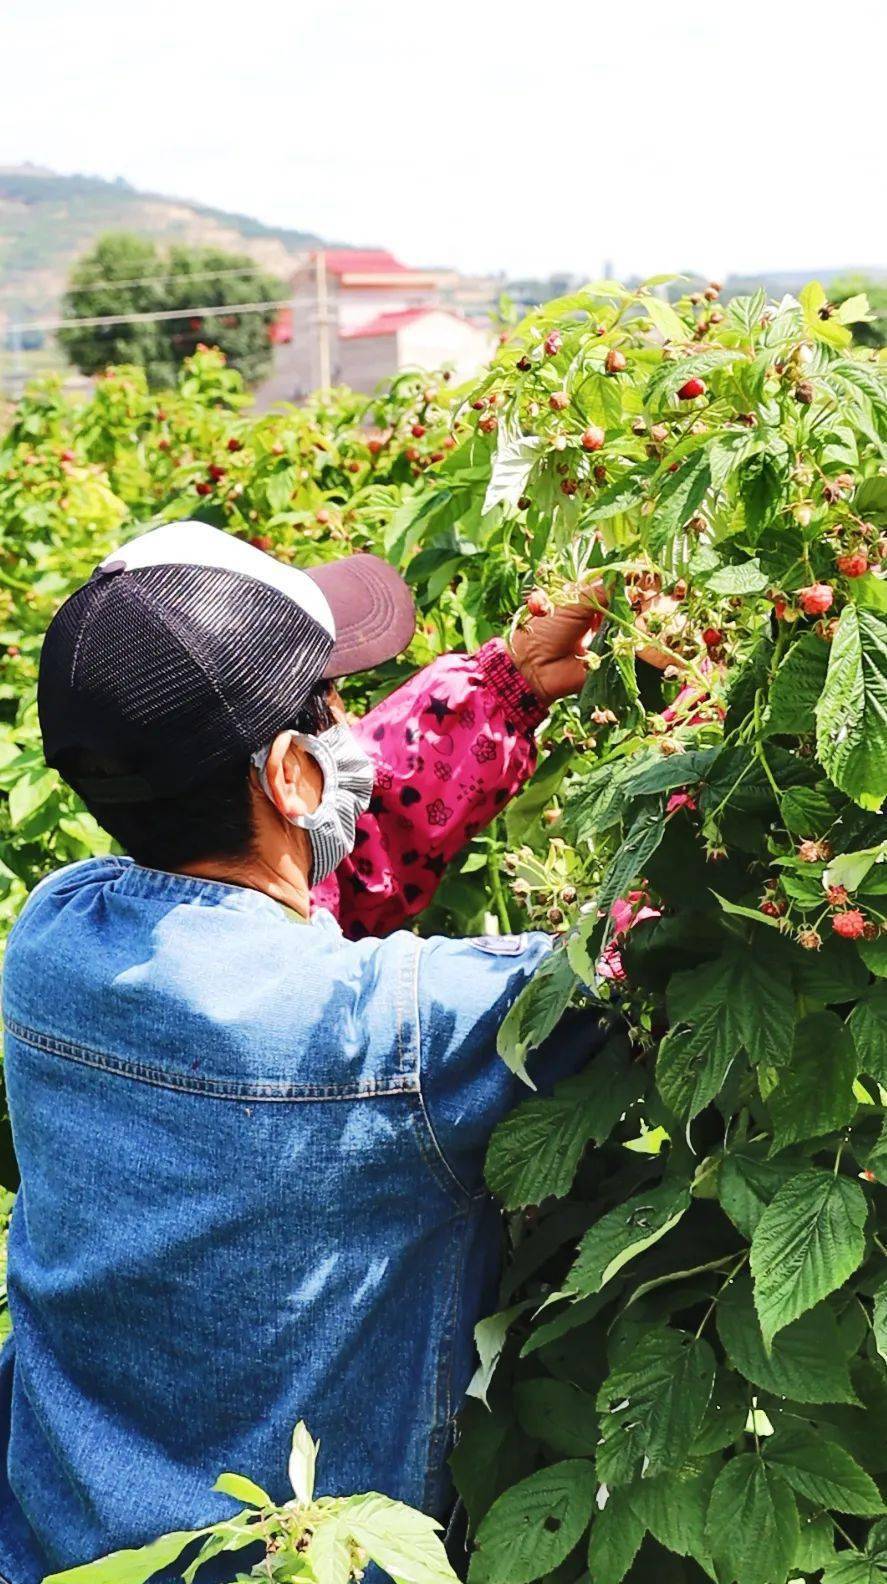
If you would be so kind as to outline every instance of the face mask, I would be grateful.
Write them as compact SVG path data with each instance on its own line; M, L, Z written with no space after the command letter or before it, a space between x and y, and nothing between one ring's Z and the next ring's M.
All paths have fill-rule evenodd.
M357 818L368 808L374 783L374 767L346 724L338 723L316 736L293 732L292 740L312 756L320 766L323 776L323 790L317 809L312 813L293 816L290 823L307 830L312 856L311 882L315 885L331 874L354 848ZM252 761L257 767L263 789L270 798L266 770L269 746L252 754Z

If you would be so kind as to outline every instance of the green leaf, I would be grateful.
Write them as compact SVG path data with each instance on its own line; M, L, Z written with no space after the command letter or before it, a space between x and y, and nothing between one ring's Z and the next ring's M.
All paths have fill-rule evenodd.
M873 1296L873 1311L872 1326L875 1343L879 1355L887 1362L887 1277L875 1289Z
M377 1493L350 1498L340 1511L339 1522L355 1542L366 1550L370 1558L398 1584L458 1584L439 1536L440 1524L426 1514Z
M488 1148L485 1167L487 1185L509 1210L540 1203L546 1196L564 1197L569 1191L578 1165L589 1139L602 1144L626 1109L640 1096L646 1084L643 1070L627 1058L625 1041L613 1039L581 1076L559 1083L550 1099L527 1101L517 1107L495 1129Z
M677 1555L706 1559L708 1552L705 1534L706 1517L718 1464L713 1460L698 1466L692 1462L676 1471L642 1479L628 1490L632 1510L659 1543Z
M796 1502L788 1483L778 1471L767 1466L759 1456L744 1452L732 1460L722 1471L713 1488L707 1523L707 1538L723 1584L733 1581L742 1584L782 1584L789 1571L799 1541L799 1523Z
M294 1429L288 1468L290 1483L297 1501L303 1505L311 1504L314 1492L315 1474L318 1444L313 1441L303 1421L299 1421Z
M267 479L266 488L266 496L272 511L276 513L284 511L289 504L298 486L299 480L299 471L295 465L283 467L275 472Z
M761 568L759 558L755 557L739 563L725 565L700 580L709 591L719 596L728 597L746 597L759 592L766 588L769 580L766 574Z
M675 1467L685 1458L703 1421L715 1381L715 1359L707 1343L686 1333L665 1329L647 1332L628 1352L625 1361L614 1368L597 1394L601 1437L597 1455L597 1476L608 1485L623 1485L644 1473L650 1477Z
M887 1087L887 984L879 983L872 986L855 1005L848 1020L848 1026L856 1049L859 1069L868 1074L881 1084Z
M143 1584L155 1574L172 1565L191 1542L209 1531L203 1529L170 1533L139 1549L122 1550L77 1567L47 1576L43 1584L88 1584Z
M26 822L39 808L43 806L58 786L58 777L54 771L35 767L25 771L14 784L9 795L9 816L12 827L17 828Z
M829 645L813 632L805 632L793 643L777 669L770 692L765 724L770 735L805 734L815 730L815 710L825 687L830 655Z
M664 1102L679 1120L689 1124L709 1104L722 1087L735 1057L736 1048L728 1054L721 1043L712 1043L704 1022L689 1030L682 1027L670 1030L660 1045L656 1065L656 1084Z
M645 1526L636 1516L631 1504L629 1490L615 1490L608 1493L605 1505L593 1520L589 1543L588 1558L589 1574L595 1584L620 1584L631 1566L644 1538Z
M486 1404L489 1387L502 1354L510 1327L532 1305L532 1301L526 1299L483 1319L475 1326L474 1341L480 1362L466 1390L466 1396L474 1397Z
M799 1169L799 1160L790 1158L770 1159L755 1151L755 1146L744 1146L731 1151L723 1158L718 1175L718 1195L722 1208L739 1231L747 1238L751 1238L764 1210L776 1193Z
M822 1584L882 1584L887 1575L887 1555L880 1560L866 1556L852 1547L836 1554L834 1560L829 1562L822 1574Z
M608 911L616 899L622 896L642 873L647 862L660 843L665 831L665 821L659 810L654 808L642 808L632 825L604 877L595 898L596 908Z
M874 1481L845 1449L805 1426L798 1425L780 1430L765 1443L764 1454L767 1463L776 1466L796 1492L817 1506L863 1517L877 1517L887 1511Z
M856 1403L857 1399L849 1375L847 1356L834 1315L827 1304L820 1303L783 1329L774 1339L770 1352L766 1350L754 1308L751 1284L745 1276L736 1279L725 1291L718 1303L716 1315L718 1333L730 1363L748 1380L761 1389L799 1403Z
M583 1237L576 1260L566 1278L565 1290L579 1296L588 1296L597 1292L631 1260L665 1236L681 1219L689 1204L689 1192L684 1184L664 1183L617 1206L599 1219Z
M780 814L787 831L804 838L814 838L823 834L834 822L836 815L835 810L825 793L812 788L796 787L786 792L780 801Z
M526 1071L526 1057L551 1034L568 1006L576 986L576 978L565 951L556 948L545 958L507 1012L498 1032L497 1051L507 1066L531 1088L536 1088Z
M645 481L643 477L632 476L618 481L604 489L601 489L583 513L583 523L592 523L606 520L623 514L631 510L645 498Z
M645 393L645 404L652 405L660 403L666 398L673 395L688 379L702 377L716 369L738 361L744 355L740 349L714 348L671 362L662 362L656 369L647 386Z
M711 484L711 475L704 449L691 454L679 467L677 472L667 474L658 494L654 512L649 522L650 541L654 549L665 546L696 512Z
M785 1030L794 1023L794 1001L790 983L770 947L730 945L722 956L700 967L673 975L668 988L668 1008L671 1025L689 1025L694 1045L707 1041L712 1060L721 1065L743 1045L752 1061L776 1064L785 1056Z
M213 1489L229 1496L243 1504L261 1508L272 1505L272 1499L268 1493L247 1477L233 1473L223 1473L217 1480Z
M351 1554L348 1543L347 1531L340 1519L340 1514L329 1514L320 1520L313 1529L307 1555L313 1575L319 1584L351 1584Z
M848 604L842 613L832 645L825 687L816 710L819 759L833 782L864 808L878 810L887 796L887 623L874 613Z
M653 326L666 341L684 341L688 339L690 332L677 313L666 300L651 294L643 294L640 305L651 321Z
M812 1167L793 1178L779 1190L760 1218L751 1245L751 1268L755 1283L755 1304L767 1348L778 1332L842 1284L861 1262L865 1252L864 1226L867 1213L866 1199L858 1182Z
M508 1490L495 1502L478 1529L469 1576L470 1584L480 1576L484 1584L528 1584L557 1568L581 1538L591 1520L596 1484L594 1466L590 1461L570 1459L542 1469Z
M503 502L513 506L524 493L528 479L543 443L538 436L518 436L507 440L501 438L492 463L492 469L482 507L482 515Z
M767 1104L773 1123L773 1152L803 1140L817 1138L848 1125L856 1113L857 1103L852 1086L858 1070L856 1051L847 1027L834 1012L823 1011L806 1016L796 1027L789 1062L780 1070L777 1087L767 1096Z
M518 1420L525 1433L563 1457L594 1457L598 1436L594 1397L571 1382L549 1378L518 1381L515 1391L515 1409Z

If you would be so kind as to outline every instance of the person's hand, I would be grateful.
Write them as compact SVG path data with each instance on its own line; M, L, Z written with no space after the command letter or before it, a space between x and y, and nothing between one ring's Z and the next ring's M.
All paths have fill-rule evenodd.
M509 640L509 648L514 663L540 702L547 705L562 697L579 692L584 684L588 668L582 657L590 634L599 626L602 619L600 611L590 602L579 602L553 609L550 614L532 616L514 631ZM597 582L588 586L588 593L599 606L607 602L602 583Z

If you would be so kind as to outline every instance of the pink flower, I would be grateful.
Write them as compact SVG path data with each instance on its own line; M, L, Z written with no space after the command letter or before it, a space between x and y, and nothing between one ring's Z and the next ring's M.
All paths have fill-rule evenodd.
M666 813L671 814L683 808L691 812L697 811L697 803L693 796L685 790L673 792L668 799L666 807Z

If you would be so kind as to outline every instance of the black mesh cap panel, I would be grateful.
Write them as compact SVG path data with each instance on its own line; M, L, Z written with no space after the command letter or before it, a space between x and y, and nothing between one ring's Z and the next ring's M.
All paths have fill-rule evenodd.
M120 762L131 773L119 786L107 785L108 800L125 801L177 793L206 779L212 772L254 752L294 719L322 675L334 641L318 622L282 591L228 568L163 564L97 576L65 602L49 627L41 656L38 705L47 763L55 766L72 749L87 749Z

